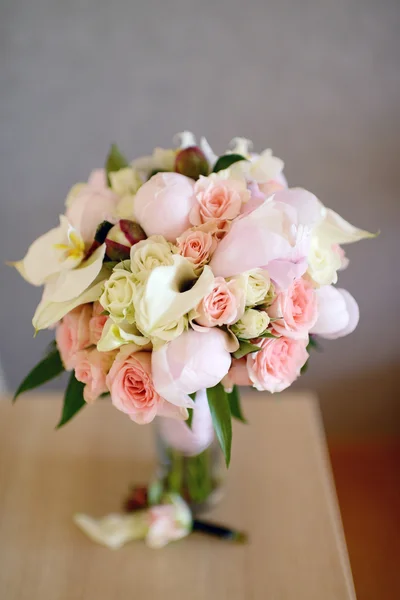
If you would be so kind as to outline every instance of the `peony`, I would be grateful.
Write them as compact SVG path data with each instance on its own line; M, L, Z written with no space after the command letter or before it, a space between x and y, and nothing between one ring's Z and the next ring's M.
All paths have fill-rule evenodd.
M268 309L269 316L274 319L273 328L278 334L293 338L308 338L308 333L315 323L318 315L317 306L317 295L311 283L302 278L296 280L287 290L278 293L273 303Z
M216 328L212 328L202 332L191 330L186 331L179 337L152 353L152 363L153 379L155 388L160 395L173 404L184 407L193 407L194 404L189 395L202 389L212 387L219 383L228 372L231 362L231 355L232 347L228 334Z
M183 419L187 419L187 411L183 408L179 408L165 401L156 390L153 383L151 363L152 354L148 352L136 352L136 348L128 345L121 348L106 378L107 387L110 391L112 402L117 409L127 414L136 423L143 424L151 422L157 414Z
M234 221L230 230L219 244L212 258L210 265L216 276L228 277L257 268L267 269L272 280L281 288L286 288L297 278L304 274L307 268L307 257L309 250L312 229L321 219L321 211L319 203L315 196L307 191L294 189L278 192L266 200L261 206L250 213Z
M223 277L218 277L214 279L212 288L209 293L205 296L197 307L195 319L198 324L207 327L211 327L219 325L229 325L235 323L242 316L244 311L245 292L242 278L235 278L230 281L226 281Z
M313 327L311 328L310 333L317 334L328 339L335 339L349 334L356 328L359 318L359 311L357 303L348 291L330 286L324 286L316 290L318 309L318 317Z
M270 321L268 314L263 311L252 309L247 309L244 314L231 328L232 332L239 338L244 339L251 339L256 338L266 330Z
M209 260L217 245L217 241L214 235L209 231L203 230L200 228L193 228L184 232L177 240L177 244L180 254L186 258L198 269L205 265Z
M102 172L96 172L94 176L90 178L87 184L81 184L78 189L75 185L74 190L67 199L67 204L66 217L73 227L79 231L85 243L90 245L94 239L97 228L99 224L106 220L113 222L116 208L120 198L107 186Z
M135 296L136 288L135 278L132 273L124 268L124 263L120 263L114 269L110 277L105 283L103 293L100 298L100 302L104 309L108 311L115 322L119 322L125 320L129 323L133 323L135 318L133 301Z
M308 343L308 339L294 339L285 337L275 338L276 339L268 338L262 339L258 344L261 350L247 355L247 366L249 377L256 389L260 391L268 391L272 393L280 392L290 386L300 374L301 369L309 357L306 347Z
M147 278L149 274L154 268L173 264L174 248L163 236L151 236L149 239L138 242L132 249L130 256L131 260L130 267L133 274L138 282L144 282Z
M106 376L114 360L114 353L108 353L100 352L96 349L84 350L78 353L75 368L75 376L77 380L85 384L83 392L84 400L88 403L92 403L102 394L108 392L106 381Z
M96 345L101 338L105 324L108 318L104 313L104 310L100 302L96 301L93 305L92 317L89 322L89 329L90 343Z
M195 202L193 191L194 181L185 176L175 173L158 173L143 185L136 194L134 202L134 217L148 235L160 234L173 243L184 231L190 227L189 214Z
M244 178L232 179L225 179L218 174L213 174L208 177L201 176L194 186L194 190L196 199L196 203L193 207L190 214L190 220L193 225L199 225L211 221L222 221L231 220L238 216L241 210L242 204L246 203L250 197L250 193L247 189Z
M90 322L92 315L92 306L89 304L83 304L65 315L61 322L57 325L55 337L58 349L60 353L61 359L66 370L72 370L76 365L78 353L90 345Z

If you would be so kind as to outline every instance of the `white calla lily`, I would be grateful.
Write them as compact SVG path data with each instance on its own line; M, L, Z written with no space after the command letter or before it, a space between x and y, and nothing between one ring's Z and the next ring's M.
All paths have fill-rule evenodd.
M101 337L97 345L97 349L102 352L106 352L114 350L126 344L136 345L138 350L145 350L150 349L150 340L142 335L135 324L125 323L115 323L110 317L104 325Z
M373 233L357 228L349 223L333 210L324 208L324 220L319 224L314 233L314 234L327 243L334 244L345 244L357 242L363 239L376 237L379 233Z

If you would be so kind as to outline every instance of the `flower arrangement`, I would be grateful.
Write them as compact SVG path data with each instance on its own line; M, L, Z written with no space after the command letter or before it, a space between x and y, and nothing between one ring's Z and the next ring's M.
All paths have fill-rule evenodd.
M333 339L353 332L359 318L357 303L348 291L335 287L339 272L349 264L341 245L374 236L354 227L304 189L289 188L283 173L283 162L268 150L255 155L248 140L235 138L229 151L218 157L203 138L198 145L192 133L182 133L175 149L155 149L152 155L128 162L114 144L111 149L104 169L93 171L87 182L74 185L66 198L66 208L58 226L38 238L30 247L24 259L13 264L29 283L44 287L43 296L32 319L35 330L55 328L55 344L21 384L15 397L66 371L71 371L59 426L68 422L81 408L108 393L113 405L136 423L145 424L160 416L183 421L189 431L196 411L196 395L205 390L215 432L229 465L232 438L231 417L242 418L237 386L248 385L262 391L279 392L290 386L305 368L315 336Z

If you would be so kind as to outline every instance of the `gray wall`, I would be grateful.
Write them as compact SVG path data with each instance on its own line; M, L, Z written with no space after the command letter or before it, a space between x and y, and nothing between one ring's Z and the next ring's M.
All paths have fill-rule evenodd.
M361 324L350 338L324 344L325 352L315 357L309 372L298 385L315 387L320 393L327 425L331 432L400 429L396 376L400 362L398 237L399 221L400 90L399 49L400 6L397 0L287 0L263 1L115 0L0 0L0 36L1 212L0 239L2 260L21 258L32 239L54 226L69 185L85 178L92 167L102 165L110 141L116 141L130 157L150 151L155 145L168 146L174 133L186 128L205 135L220 152L234 134L252 138L258 150L270 145L286 162L286 172L290 182L313 190L321 200L364 228L383 231L379 239L350 247L351 267L341 275L340 284L353 292L361 307ZM30 319L41 292L27 285L9 267L1 266L1 320L0 357L11 389L39 357L50 337L46 332L33 339Z

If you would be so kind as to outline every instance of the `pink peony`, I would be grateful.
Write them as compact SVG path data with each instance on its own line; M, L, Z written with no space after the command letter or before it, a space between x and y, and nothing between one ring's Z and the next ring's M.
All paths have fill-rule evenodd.
M96 301L93 306L92 316L89 323L90 335L90 343L96 345L99 341L101 337L104 326L108 318L108 316L104 314L104 309L100 303Z
M318 307L318 317L310 332L321 336L328 339L335 339L349 334L355 330L359 320L359 309L356 301L347 290L342 289L331 286L324 286L316 290Z
M234 385L241 386L249 386L253 384L249 377L247 366L247 362L246 357L244 357L240 359L233 359L232 362L231 367L228 373L222 381L223 386L227 392L231 392Z
M129 415L132 420L140 424L145 424L151 422L157 414L183 419L187 418L187 411L175 407L166 402L157 392L153 383L151 364L152 358L152 353L140 351L136 352L136 346L128 344L121 348L106 378L106 382L111 394L112 402L117 409Z
M102 394L108 392L108 388L106 382L106 376L112 364L115 354L114 352L100 352L96 349L84 350L78 353L75 369L75 376L78 381L86 384L83 393L84 398L87 403L92 403Z
M198 316L196 316L196 322L205 327L211 327L225 324L229 325L238 321L243 314L245 305L245 291L244 287L240 285L239 281L234 279L228 282L223 277L217 277L214 281L213 287L209 294L205 296L196 309Z
M76 364L78 352L90 345L90 320L92 316L92 304L82 304L65 315L62 320L57 326L55 336L58 349L60 353L63 364L66 370L72 370Z
M177 244L179 249L179 253L186 258L197 268L201 267L208 262L217 245L217 241L210 231L204 231L199 228L193 228L184 232L177 240Z
M258 344L262 350L247 355L247 366L250 379L257 390L261 391L280 392L290 386L300 374L300 370L307 360L309 355L306 349L308 339L295 339L284 337L274 339L270 338L262 339Z
M287 290L278 293L273 303L268 309L269 316L273 319L278 319L273 322L273 328L278 334L296 339L301 338L307 338L309 331L316 321L318 315L317 306L317 295L311 283L303 278L298 278Z
M97 227L101 223L105 220L114 222L114 214L119 198L106 184L104 172L100 170L92 172L87 184L83 184L78 191L69 202L66 212L66 216L70 224L78 230L83 239L86 244L93 242Z
M248 201L250 197L250 193L247 189L244 181L223 179L215 175L207 177L201 176L194 186L195 195L197 202L194 206L190 214L190 220L193 225L199 225L211 221L220 221L231 220L237 217L241 211L242 205Z
M177 338L164 345L159 349L152 352L152 365L154 384L157 391L167 400L177 406L193 407L194 403L188 395L202 389L213 387L219 383L228 372L231 362L231 340L228 334L217 328L213 328L200 332L189 329Z
M174 242L184 231L190 227L189 214L195 202L194 193L194 181L185 176L177 173L165 173L161 172L155 175L140 188L135 196L134 207L134 217L148 236L158 234L163 236L169 241Z

